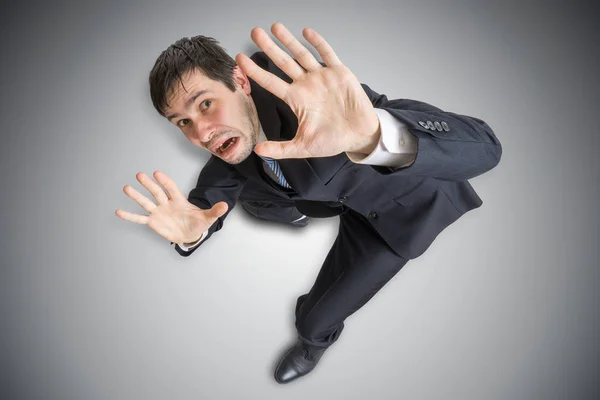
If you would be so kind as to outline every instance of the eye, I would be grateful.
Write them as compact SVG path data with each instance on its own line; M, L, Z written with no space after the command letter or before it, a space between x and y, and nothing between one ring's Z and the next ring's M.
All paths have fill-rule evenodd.
M210 100L206 100L201 103L203 105L205 105L205 109L209 108L212 103L212 101Z
M178 121L177 125L180 127L182 127L188 124L191 121L188 119L182 119Z

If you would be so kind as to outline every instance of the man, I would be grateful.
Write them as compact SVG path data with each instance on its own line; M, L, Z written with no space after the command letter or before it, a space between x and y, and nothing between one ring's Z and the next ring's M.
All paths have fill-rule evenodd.
M150 93L157 111L180 129L190 142L212 153L187 199L166 175L158 171L153 175L169 194L142 172L136 177L154 196L158 205L127 185L123 191L149 212L148 217L117 210L115 214L126 220L147 225L173 244L180 255L189 256L222 227L226 216L239 199L243 208L258 218L305 226L310 217L340 216L339 233L310 291L298 298L295 309L298 340L282 358L274 373L278 383L287 383L310 372L342 332L345 319L361 307L410 260L421 255L442 230L482 202L467 180L494 168L501 158L502 148L490 127L482 120L444 111L426 103L406 99L390 100L360 83L347 67L343 65L329 45L315 30L305 29L303 35L318 51L324 63L319 63L282 24L275 23L270 30L292 52L294 59L277 46L261 28L253 28L251 36L262 51L249 58L239 53L234 61L213 39L200 36L178 40L159 56L150 75Z

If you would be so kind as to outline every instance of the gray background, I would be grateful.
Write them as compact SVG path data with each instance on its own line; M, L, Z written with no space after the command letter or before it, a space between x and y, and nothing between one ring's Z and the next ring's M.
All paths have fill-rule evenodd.
M591 399L600 397L598 234L598 77L597 12L583 3L435 2L255 2L164 1L117 4L26 3L3 6L1 21L1 115L2 217L1 336L1 399ZM271 375L279 356L294 341L293 312L296 297L309 289L336 234L339 219L314 220L304 230L260 222L236 207L220 232L189 258L180 257L169 243L145 226L116 218L114 210L144 211L121 191L126 183L151 196L135 179L135 173L161 170L174 179L187 195L208 157L154 111L148 95L147 75L160 52L179 37L203 34L217 38L232 56L257 50L248 34L254 25L267 29L278 20L298 37L307 25L321 33L360 80L388 97L417 99L450 111L478 117L488 122L504 145L500 166L471 182L485 203L445 230L423 256L411 262L360 311L349 318L343 334L308 377L281 387Z

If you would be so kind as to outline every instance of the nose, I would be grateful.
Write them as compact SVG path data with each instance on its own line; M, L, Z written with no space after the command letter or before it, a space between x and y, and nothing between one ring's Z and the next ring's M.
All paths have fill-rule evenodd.
M208 144L212 137L214 133L214 128L210 122L206 121L195 121L193 132L197 139L204 145Z

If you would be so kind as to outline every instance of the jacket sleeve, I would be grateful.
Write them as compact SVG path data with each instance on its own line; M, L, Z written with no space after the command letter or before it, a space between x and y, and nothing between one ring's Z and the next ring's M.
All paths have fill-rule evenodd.
M195 189L191 190L188 196L188 201L193 204L202 209L209 209L215 204L221 201L225 201L228 205L228 211L210 226L207 236L198 245L187 251L180 248L178 244L175 244L176 251L181 255L186 257L190 255L211 237L214 233L222 228L225 219L234 207L247 179L242 175L232 166L215 156L211 156L209 160L203 168L199 175Z
M416 160L408 167L392 170L386 167L371 165L375 170L384 175L393 174L433 177L444 180L461 181L470 179L492 169L499 163L502 153L502 146L492 130L484 121L476 118L445 111L423 102L407 99L398 99L390 100L383 94L378 94L366 85L361 85L370 99L374 107L388 111L392 116L405 124L418 141ZM436 123L435 127L430 127L431 123ZM441 126L445 128L441 130L435 129Z

